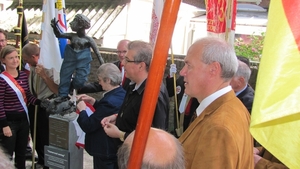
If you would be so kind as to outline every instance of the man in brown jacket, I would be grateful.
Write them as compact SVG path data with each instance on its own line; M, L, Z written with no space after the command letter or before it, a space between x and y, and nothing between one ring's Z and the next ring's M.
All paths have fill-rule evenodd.
M245 107L237 97L229 84L231 79L237 70L238 66L238 62L234 50L231 46L221 39L210 37L206 37L195 42L189 49L185 61L185 65L180 72L180 76L184 76L185 86L185 93L192 97L196 97L200 104L195 113L195 119L181 136L179 140L182 144L185 152L186 168L191 169L254 169L253 148L253 139L249 131L250 119L249 113Z

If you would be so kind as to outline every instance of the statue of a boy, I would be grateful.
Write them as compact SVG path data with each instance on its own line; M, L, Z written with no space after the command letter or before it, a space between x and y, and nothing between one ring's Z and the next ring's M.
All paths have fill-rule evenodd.
M70 23L71 30L77 33L60 33L57 27L58 22L55 18L51 20L51 25L55 34L57 38L66 38L70 40L70 44L67 45L64 52L64 59L61 67L60 74L60 82L59 87L58 98L56 98L56 102L62 102L68 100L68 96L70 89L71 84L73 89L77 89L81 88L85 83L90 72L90 63L92 60L90 48L92 48L94 52L97 56L101 65L104 62L99 52L96 44L94 40L90 37L86 35L85 30L86 29L90 28L90 20L85 16L81 14L77 14L74 19ZM72 80L72 76L75 72L75 74Z

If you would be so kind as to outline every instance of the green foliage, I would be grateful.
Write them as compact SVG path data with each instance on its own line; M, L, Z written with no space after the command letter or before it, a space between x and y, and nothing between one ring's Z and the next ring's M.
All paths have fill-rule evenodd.
M247 37L248 39L239 38L235 39L235 43L234 45L235 51L237 56L243 56L248 58L253 61L260 61L261 53L262 55L263 46L265 35L265 33L261 33L261 36L253 35L255 34L250 35Z

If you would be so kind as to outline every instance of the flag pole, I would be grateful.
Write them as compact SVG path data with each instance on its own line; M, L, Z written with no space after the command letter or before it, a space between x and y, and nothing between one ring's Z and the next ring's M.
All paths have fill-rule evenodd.
M183 133L181 131L183 130L180 129L181 127L179 123L178 108L177 96L176 85L177 87L176 82L176 73L174 73L173 78L174 95L175 108L176 120L177 124L177 128L175 130L178 137ZM171 60L172 64L175 64L174 59L174 57L172 45L171 43Z
M151 63L147 80L146 86L143 97L139 116L137 124L134 138L132 148L129 159L128 167L126 168L133 169L140 169L142 162L144 152L148 135L152 122L159 92L162 81L166 63L167 61L168 51L170 46L175 24L177 19L177 15L181 1L179 0L165 0L164 6L159 29L157 39L155 44L152 63Z
M21 61L22 61L22 53L21 55L22 45L21 37L22 29L22 25L23 19L22 21L23 15L23 0L19 0L19 5L17 7L18 20L17 27L14 28L14 33L16 37L16 42L15 46L17 50ZM23 69L22 68L21 64L19 67L19 70Z
M33 144L32 153L32 169L35 169L35 158L36 142L36 131L37 121L38 105L35 105L34 120L34 131L32 140ZM39 91L39 84L38 86L40 79L40 77L37 77L36 86L36 91L37 95ZM34 85L33 83L32 85Z

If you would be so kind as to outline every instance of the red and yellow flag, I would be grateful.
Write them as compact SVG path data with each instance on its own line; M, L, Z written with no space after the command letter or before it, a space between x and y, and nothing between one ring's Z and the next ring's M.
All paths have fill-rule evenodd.
M291 168L300 168L300 26L299 21L300 5L300 1L296 0L275 0L270 3L268 22L263 52L258 75L255 95L253 109L251 117L251 123L250 130L255 139L288 167Z

